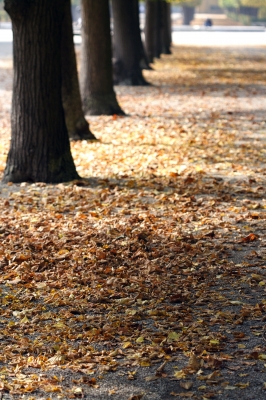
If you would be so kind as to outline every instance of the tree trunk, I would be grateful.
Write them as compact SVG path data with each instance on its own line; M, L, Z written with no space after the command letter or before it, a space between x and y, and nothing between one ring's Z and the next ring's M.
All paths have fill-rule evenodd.
M190 25L191 21L194 19L195 7L183 6L183 25Z
M73 140L96 140L95 136L89 131L89 125L84 116L82 105L78 78L76 58L73 37L72 17L70 0L65 1L65 8L63 21L61 50L62 62L62 93L63 105L65 113L65 117L69 138Z
M164 0L163 0L161 4L162 10L161 16L162 16L161 40L162 46L162 53L165 54L171 54L171 48L170 50L172 40L171 37L171 4Z
M140 32L138 22L136 15L135 0L112 0L113 19L114 61L114 83L120 85L131 85L135 86L140 85L148 85L142 74L140 63L140 48L139 44L140 38Z
M145 7L145 46L148 59L149 62L152 63L154 62L155 52L155 35L157 15L157 6L156 1L148 0L146 0Z
M117 101L113 87L112 54L110 26L110 13L108 0L82 0L82 43L81 66L81 89L84 111L91 115L113 115L111 114L125 115Z
M148 59L143 43L141 35L140 21L139 14L139 0L134 0L134 10L136 21L136 38L138 42L139 50L138 49L139 54L140 64L141 69L151 70Z
M4 181L20 182L29 181L38 182L38 181L54 183L68 181L78 178L70 151L70 147L62 103L61 86L61 50L62 22L65 0L52 1L48 0L5 0L5 9L11 17L13 28L13 41L14 75L11 126L12 130L11 143L4 175Z
M168 25L167 23L168 29L168 38L170 46L171 48L172 42L172 10L171 3L167 2L166 5L167 3L167 13Z
M162 18L161 11L162 13L161 7L162 5L160 0L147 0L146 3L145 29L145 46L148 57L149 62L153 62L155 58L159 58L162 50Z
M162 52L162 0L157 0L157 9L156 20L155 39L155 57L159 59Z

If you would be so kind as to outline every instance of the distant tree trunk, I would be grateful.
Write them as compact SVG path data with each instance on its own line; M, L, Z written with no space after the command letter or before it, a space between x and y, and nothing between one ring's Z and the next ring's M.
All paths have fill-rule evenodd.
M5 9L11 17L13 29L14 76L11 126L12 132L11 143L4 175L4 182L40 181L53 183L73 180L78 177L70 151L70 147L62 103L61 86L61 54L62 22L65 0L5 0Z
M143 78L140 62L140 32L138 22L136 15L136 5L135 0L112 0L113 20L113 38L114 42L113 46L114 50L114 83L120 85L148 85L147 81Z
M172 43L172 8L170 3L168 1L167 3L167 13L168 25L167 23L168 29L168 37L170 45L171 47Z
M150 70L151 68L149 64L148 58L144 47L141 35L140 21L139 14L139 0L134 0L134 10L136 21L136 37L138 42L139 50L139 60L141 69L145 69Z
M66 122L69 137L73 140L96 140L95 136L89 131L89 125L84 116L82 105L78 78L76 58L73 37L73 33L71 9L71 5L70 0L65 1L65 9L63 21L61 50L62 62L62 96Z
M155 38L155 51L154 56L159 59L162 52L162 44L161 40L162 36L161 31L162 33L162 0L157 0L157 10L156 19Z
M145 30L145 46L148 57L149 62L153 62L154 58L160 58L162 51L162 15L163 9L161 0L146 0L146 7Z
M194 18L195 11L195 7L183 6L183 25L190 25L191 22Z
M155 44L156 40L155 33L157 25L157 11L158 13L157 5L157 1L153 0L146 0L145 7L146 12L145 13L145 46L148 59L149 62L152 63L154 62L155 52Z
M241 6L239 8L239 13L242 14L247 15L251 17L257 18L258 16L259 8L257 7Z
M121 115L125 115L117 101L113 86L112 55L110 24L109 0L82 0L82 41L81 64L81 91L84 111L91 115L99 115L103 114L108 115L116 114Z
M162 53L165 54L171 54L171 48L170 50L172 40L171 37L171 5L168 1L163 0L161 4L162 10L161 16L162 20L161 37L162 49Z

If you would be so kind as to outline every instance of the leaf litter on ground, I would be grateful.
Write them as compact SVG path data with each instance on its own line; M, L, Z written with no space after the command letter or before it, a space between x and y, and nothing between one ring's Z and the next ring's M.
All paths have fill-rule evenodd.
M119 100L128 117L89 117L91 129L101 141L95 143L79 142L70 144L79 174L87 179L56 185L41 184L1 185L0 243L1 325L0 390L4 398L60 398L169 399L174 397L199 399L218 398L264 398L265 382L266 351L264 343L266 266L265 227L265 82L266 49L220 49L180 47L155 63L153 71L145 71L146 79L154 84L150 87L116 87ZM10 135L9 115L11 68L0 96L3 113L0 126L1 144L0 168L3 173Z

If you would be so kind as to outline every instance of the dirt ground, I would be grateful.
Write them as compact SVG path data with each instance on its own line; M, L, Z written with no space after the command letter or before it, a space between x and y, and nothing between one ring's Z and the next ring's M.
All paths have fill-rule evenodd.
M0 185L0 290L1 312L0 399L67 399L71 398L129 400L211 399L265 399L266 343L264 339L266 300L265 176L266 48L209 48L175 47L171 56L164 56L153 65L154 71L145 71L145 76L152 85L148 87L117 87L116 92L127 117L107 116L89 118L91 129L100 141L96 143L72 143L71 147L78 173L89 180L57 185L42 184ZM12 63L4 59L0 64L0 173L3 174L10 136L9 116L11 107Z

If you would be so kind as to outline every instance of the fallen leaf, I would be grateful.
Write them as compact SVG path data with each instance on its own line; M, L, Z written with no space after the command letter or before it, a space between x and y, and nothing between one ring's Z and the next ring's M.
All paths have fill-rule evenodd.
M253 233L250 233L249 235L241 239L240 238L240 242L248 243L251 242L255 241L259 239L259 236Z
M194 383L190 381L186 381L184 382L180 382L180 386L185 389L188 390L192 388L193 384Z

